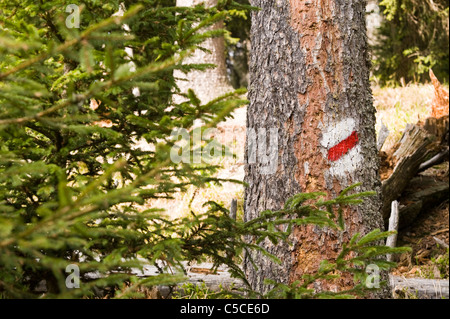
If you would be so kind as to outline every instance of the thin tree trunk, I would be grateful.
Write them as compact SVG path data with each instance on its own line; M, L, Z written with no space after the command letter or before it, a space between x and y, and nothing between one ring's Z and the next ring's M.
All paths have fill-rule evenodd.
M250 70L251 74L247 120L248 132L274 128L278 134L278 145L274 158L274 170L266 170L259 157L256 161L249 155L254 153L255 138L248 133L246 147L246 173L245 182L249 185L245 193L245 220L251 220L264 210L281 208L287 198L299 192L325 191L331 196L336 195L344 188L358 182L362 183L358 191L372 190L380 193L379 163L377 155L375 127L375 114L369 80L370 63L366 39L365 14L366 1L356 0L292 0L288 1L270 0L252 0L252 5L260 7L260 11L253 13L251 34L252 48ZM276 246L268 242L262 244L283 261L278 266L260 254L251 255L260 269L254 270L247 254L244 268L254 289L263 292L269 288L262 282L267 277L285 283L293 282L304 274L314 272L323 259L334 260L343 244L356 232L364 234L376 228L383 228L379 196L373 196L357 207L345 211L346 230L342 236L332 230L309 226L296 228L292 237L293 247L284 243ZM351 278L345 278L334 286L315 287L339 290L354 286ZM263 135L257 135L256 146L261 148Z
M193 89L202 103L206 103L224 94L233 90L229 82L227 75L225 52L225 42L223 37L215 37L207 40L200 45L212 53L210 53L200 50L196 50L193 55L184 60L184 64L213 64L217 67L203 71L192 71L187 74L177 70L174 75L182 80L177 81L177 84L180 89L181 93L187 93L188 89ZM218 0L177 0L177 6L182 7L191 7L203 3L207 7L217 6ZM175 103L182 102L187 99L177 94L174 99ZM223 28L223 22L218 22L209 29L219 29Z

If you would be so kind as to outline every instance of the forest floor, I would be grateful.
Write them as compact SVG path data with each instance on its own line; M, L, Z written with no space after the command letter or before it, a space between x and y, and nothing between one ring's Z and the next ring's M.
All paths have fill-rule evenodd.
M412 253L404 254L399 258L398 267L393 270L393 274L406 277L420 277L434 279L449 278L449 259L448 250L436 243L435 237L449 244L449 200L436 207L432 207L407 228L399 231L397 246L408 246L412 248ZM385 88L373 87L374 103L377 110L377 121L376 128L378 132L382 122L389 128L390 134L384 145L383 150L390 149L400 138L407 123L415 123L428 117L430 104L434 94L434 90L431 84L420 84L396 88ZM185 194L177 194L175 199L170 201L162 200L151 203L156 207L165 208L169 216L176 217L186 214L191 210L198 212L204 210L203 203L213 200L229 208L232 199L238 199L237 219L243 218L244 185L235 183L227 182L221 185L209 184L204 188L189 188ZM217 172L216 177L224 179L244 180L244 156L246 125L246 106L234 111L233 118L219 124L216 139L230 148L232 152L236 154L235 158L223 157L214 164L223 166ZM449 182L449 166L447 162L421 173L435 176L441 180Z
M398 257L398 265L391 273L407 278L418 277L430 279L449 279L449 250L438 243L435 238L442 241L448 246L449 242L449 199L435 207L429 207L428 211L424 211L413 223L404 229L400 229L398 235L397 246L407 246L412 248L412 252L404 254ZM409 85L405 87L393 88L373 87L374 103L377 110L377 132L382 122L388 127L391 132L382 149L387 151L401 138L403 131L408 123L414 124L429 117L431 104L434 94L434 87L430 85ZM449 162L447 161L418 174L432 176L437 180L449 183Z

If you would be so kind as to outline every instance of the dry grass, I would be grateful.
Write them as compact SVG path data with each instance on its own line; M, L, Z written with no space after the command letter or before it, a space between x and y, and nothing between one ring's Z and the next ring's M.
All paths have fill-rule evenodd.
M383 151L391 148L401 137L403 131L408 123L414 124L421 120L423 120L430 115L431 111L430 109L432 100L434 96L434 87L430 84L414 84L403 87L389 88L373 87L374 105L377 111L377 121L376 128L378 133L382 122L388 127L390 134L383 147Z

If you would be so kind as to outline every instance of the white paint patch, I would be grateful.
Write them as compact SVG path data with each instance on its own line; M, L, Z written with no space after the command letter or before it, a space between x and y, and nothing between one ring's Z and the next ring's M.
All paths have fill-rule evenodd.
M320 143L323 148L322 152L325 157L330 149L349 137L355 130L356 126L355 120L351 118L348 118L328 126L324 131ZM360 166L363 159L361 152L361 146L358 144L336 161L329 161L330 165L328 172L331 176L337 177L345 180L348 174L355 171Z
M305 175L309 175L310 171L309 168L309 164L308 162L304 162L304 173Z
M328 149L336 145L346 138L350 136L355 129L356 125L355 120L351 118L348 118L336 123L329 125L323 133L320 143L324 148Z
M360 166L363 159L361 152L361 147L362 146L358 145L352 149L345 155L337 161L332 162L330 167L329 172L332 176L336 176L342 178L346 178L347 174L353 172Z

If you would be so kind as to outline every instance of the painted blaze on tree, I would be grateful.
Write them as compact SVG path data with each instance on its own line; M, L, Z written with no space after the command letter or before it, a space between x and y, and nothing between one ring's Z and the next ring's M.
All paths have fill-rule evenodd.
M370 63L366 38L365 15L366 0L254 0L250 4L260 7L260 11L253 13L251 34L252 50L250 69L251 76L250 83L247 128L254 130L277 127L278 131L278 164L275 174L261 174L261 164L247 161L245 182L249 184L245 194L245 219L250 220L258 216L259 212L269 209L280 209L287 198L300 192L324 191L331 196L336 195L347 186L360 182L359 191L375 191L379 193L380 188L375 129L375 114L369 80ZM341 237L333 231L310 226L296 228L292 236L293 246L282 244L275 246L268 242L263 243L268 250L281 259L282 264L278 266L260 254L252 255L260 269L255 271L246 257L245 270L254 289L261 291L267 291L263 279L268 278L287 283L294 281L304 274L313 272L323 259L334 260L344 242L357 232L365 234L376 228L383 228L380 211L380 197L367 198L363 204L345 211L346 232ZM333 289L350 288L353 284L351 278L344 278L333 287L323 287ZM247 157L249 142L247 137Z

